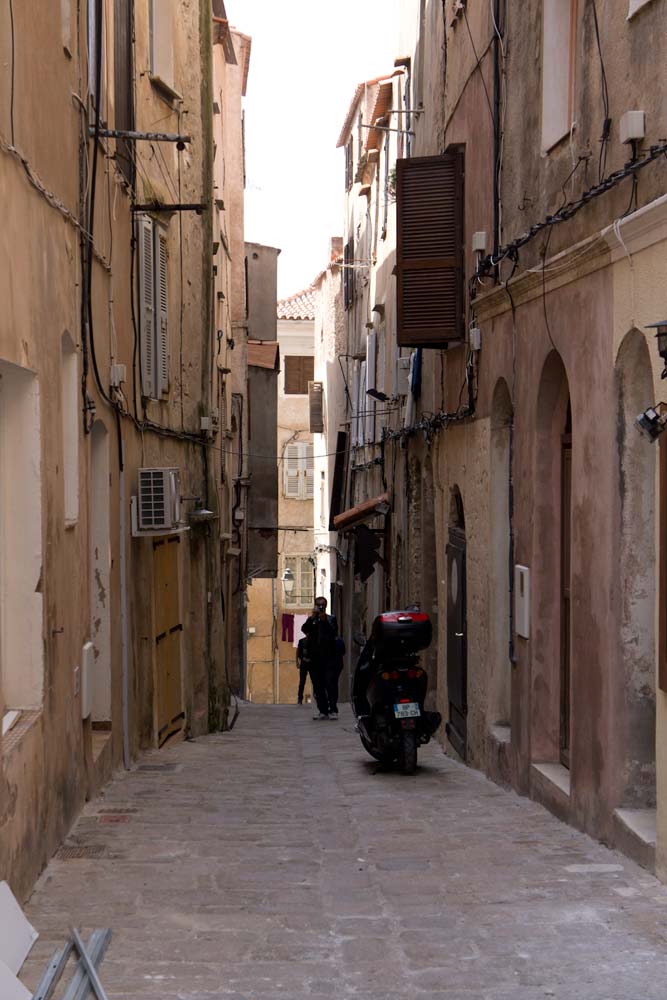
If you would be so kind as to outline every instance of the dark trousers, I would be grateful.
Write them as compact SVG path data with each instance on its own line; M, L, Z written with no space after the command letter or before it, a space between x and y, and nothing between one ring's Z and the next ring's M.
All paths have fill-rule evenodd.
M344 666L340 660L336 660L327 664L324 670L324 689L326 697L329 716L333 712L338 712L338 679Z
M299 667L299 677L298 700L299 704L303 702L303 699L305 684L309 674L309 667L305 666Z
M330 710L326 684L327 669L326 664L322 664L315 662L311 662L310 669L310 674L315 702L320 713L328 715Z

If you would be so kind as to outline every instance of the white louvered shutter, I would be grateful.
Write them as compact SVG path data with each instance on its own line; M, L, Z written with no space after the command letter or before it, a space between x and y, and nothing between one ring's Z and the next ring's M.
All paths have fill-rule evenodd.
M169 346L168 323L168 254L166 233L158 227L156 235L156 247L157 265L156 272L157 286L156 290L157 332L157 350L158 396L164 396L169 391Z
M359 399L359 363L355 360L352 383L352 447L358 446L358 421Z
M375 331L370 331L367 336L366 384L366 391L372 389L376 389L376 355L377 335ZM367 442L373 442L375 438L375 419L376 401L365 393L365 408L367 412L365 423L366 427L365 436Z
M156 393L154 283L154 240L153 221L147 215L138 215L137 220L138 258L139 273L138 278L140 342L141 379L142 394L147 397L155 397Z
M299 444L291 444L286 447L284 457L284 494L286 498L293 499L299 499L301 478L300 460L301 450Z
M359 414L358 419L358 444L363 445L366 439L365 432L365 411L367 408L366 383L367 377L366 362L361 362L360 379L359 402L358 410Z
M311 607L314 600L314 589L313 566L308 557L301 557L299 561L300 565L300 603L302 607Z
M305 499L313 499L314 495L314 456L312 444L304 444L305 487L304 495Z

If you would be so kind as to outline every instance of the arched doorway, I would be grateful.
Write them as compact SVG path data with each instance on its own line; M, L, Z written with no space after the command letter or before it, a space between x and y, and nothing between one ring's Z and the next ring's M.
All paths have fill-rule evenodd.
M511 712L511 667L509 654L510 624L510 438L513 409L507 382L501 378L497 383L493 394L491 410L490 491L491 496L490 607L490 654L487 714L489 726L509 727Z
M532 757L541 762L558 762L566 768L570 766L572 698L570 672L571 648L570 578L572 534L571 520L572 417L568 378L560 355L554 349L548 356L543 367L537 399L535 447L534 567L534 619L541 624L533 637L532 675Z
M655 483L657 447L635 431L635 418L654 397L650 355L644 334L634 328L625 337L617 354L616 377L618 408L620 522L620 668L616 683L619 748L622 754L619 772L621 784L616 793L619 805L631 808L654 808L656 800L655 611L656 584L655 511Z
M466 561L466 543L463 501L459 488L456 486L451 490L448 533L448 543L446 548L447 564L447 680L449 715L446 732L450 742L462 759L467 759L467 656Z

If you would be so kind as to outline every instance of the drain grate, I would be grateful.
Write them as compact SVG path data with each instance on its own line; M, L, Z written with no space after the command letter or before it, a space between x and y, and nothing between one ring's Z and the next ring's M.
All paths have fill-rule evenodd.
M98 845L65 845L57 852L56 859L64 861L82 859L97 859L105 856L105 847Z
M138 766L137 770L147 772L176 772L181 770L181 765L173 763L164 763L162 764L143 764Z

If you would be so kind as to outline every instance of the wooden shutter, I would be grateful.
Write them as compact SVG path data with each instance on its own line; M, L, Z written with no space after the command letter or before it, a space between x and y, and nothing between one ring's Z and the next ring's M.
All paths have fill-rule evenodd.
M156 277L157 281L156 298L157 336L156 341L157 351L158 397L167 394L169 387L169 348L168 325L168 257L166 232L156 227Z
M368 398L366 394L367 374L366 362L361 362L360 375L359 402L358 406L357 431L358 445L364 445L366 438L365 432L367 403Z
M284 455L284 494L286 498L293 499L298 499L300 492L300 448L299 444L291 444L286 447Z
M300 603L302 607L309 607L313 605L314 595L313 565L308 557L301 557L299 560L300 578L299 582L300 596Z
M355 447L359 444L358 431L359 392L360 386L360 379L359 362L355 360L352 381L352 446Z
M314 456L312 444L305 444L303 452L304 480L304 491L303 495L305 499L313 499L314 495Z
M313 380L314 370L314 358L311 356L288 356L284 357L285 369L285 375L284 390L285 394L308 395L308 383Z
M330 532L334 530L333 519L341 513L343 509L348 436L345 431L339 431L337 436L336 449L330 507L329 528Z
M373 442L375 437L375 419L376 401L367 394L368 390L376 388L376 367L377 333L374 331L370 331L367 336L366 369L366 389L364 407L366 411L366 418L365 422L366 426L365 437L368 442Z
M299 569L296 557L284 557L283 562L283 576L286 569L290 569L293 575L294 581L294 590L289 595L284 589L283 606L296 606L298 602L299 586Z
M460 149L440 156L397 160L397 341L399 346L435 348L446 346L450 342L464 339L465 326L464 315L463 201L464 155Z
M152 219L146 215L138 215L137 220L139 321L140 329L141 389L143 397L155 397L156 389L155 356L154 276L154 236Z
M323 393L323 383L311 381L308 385L309 405L309 427L310 433L324 433Z

